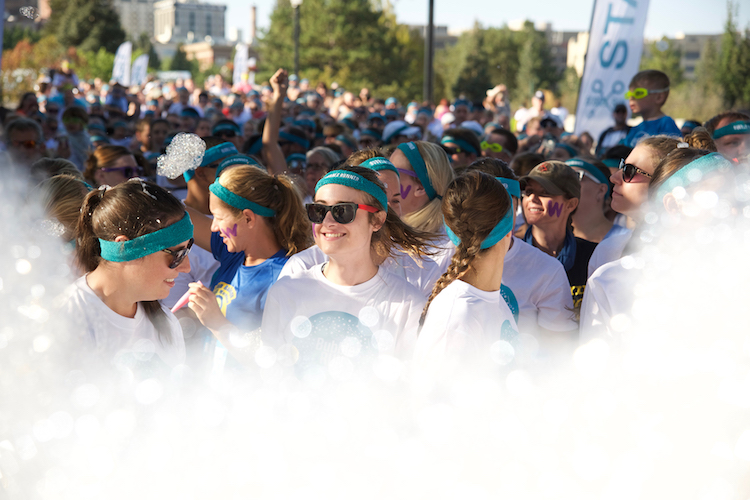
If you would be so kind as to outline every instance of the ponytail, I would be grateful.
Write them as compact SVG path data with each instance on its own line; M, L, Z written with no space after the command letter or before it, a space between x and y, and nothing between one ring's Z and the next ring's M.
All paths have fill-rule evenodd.
M97 268L101 259L101 250L97 235L95 234L93 224L93 216L94 212L100 204L105 193L104 189L95 189L88 194L83 202L76 227L76 256L79 263L87 274Z

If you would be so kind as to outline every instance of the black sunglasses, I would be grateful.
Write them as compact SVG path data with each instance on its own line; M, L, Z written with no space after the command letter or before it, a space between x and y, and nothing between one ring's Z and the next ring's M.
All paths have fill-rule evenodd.
M357 209L362 209L371 213L375 213L380 210L368 205L352 203L340 203L330 206L316 203L310 204L306 204L307 213L309 220L313 223L319 224L323 223L327 213L330 211L334 220L338 223L343 224L348 224L352 222L356 216Z
M237 136L236 132L232 130L224 130L222 131L218 131L214 134L216 137L225 138L233 138Z
M188 242L187 246L183 248L178 250L162 249L163 252L167 253L172 256L172 260L168 267L171 269L177 268L184 260L188 255L194 242L194 238L191 238Z
M636 174L640 174L648 178L652 178L652 174L650 174L632 164L625 163L625 159L621 159L618 167L623 173L623 180L628 183L632 181Z
M453 147L443 146L442 147L446 153L450 156L454 155L455 154L459 154L463 152L462 148L457 147Z

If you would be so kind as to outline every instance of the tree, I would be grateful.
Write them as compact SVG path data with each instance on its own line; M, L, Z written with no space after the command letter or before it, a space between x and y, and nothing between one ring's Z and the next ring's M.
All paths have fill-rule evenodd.
M662 71L669 76L671 87L676 87L684 81L684 77L683 70L680 65L681 55L681 50L670 40L664 37L659 41L650 43L647 47L646 54L641 60L640 70L651 69Z
M714 92L719 91L718 87L717 76L719 72L719 54L717 50L716 45L713 40L709 39L702 49L700 58L696 66L695 72L696 78L696 86L705 93Z
M486 90L493 87L491 78L488 69L488 63L486 55L481 48L485 46L485 34L479 25L474 27L477 31L476 35L469 39L471 45L467 56L461 69L457 80L453 87L453 94L456 96L462 95L467 99L473 102L482 102L486 96Z
M99 78L106 82L110 80L112 76L112 72L114 64L115 55L107 51L101 47L97 52L89 51L81 51L82 64L76 69L80 72L78 76L88 79Z
M736 27L735 18L737 14L737 9L732 2L728 2L728 15L724 33L722 39L719 59L717 79L724 96L724 103L727 108L740 107L750 107L750 30L746 30L743 36Z
M25 27L17 25L7 25L3 32L3 50L13 49L21 40L26 40L33 44L34 43L38 42L41 37L41 33L31 27L27 26Z
M519 58L519 68L517 73L515 94L518 99L525 100L530 98L535 91L541 88L555 88L561 76L553 65L551 51L545 33L536 30L532 22L526 20L522 31L518 33L522 43Z
M369 0L306 0L299 8L300 27L299 58L301 76L330 83L335 81L345 88L369 87L374 95L393 95L403 100L421 94L423 45L420 37L397 23L394 14L389 7L379 7ZM260 36L258 81L269 78L278 67L292 68L294 55L293 34L293 10L288 0L279 0L272 14L269 29Z
M102 47L109 52L114 53L121 43L125 41L125 33L121 26L119 15L113 7L111 0L50 0L51 15L44 29L45 34L56 36L63 46L74 47L86 51L97 51Z
M175 55L169 63L168 69L173 71L178 70L189 71L192 73L197 73L197 62L188 60L185 52L183 48L183 44L178 44Z

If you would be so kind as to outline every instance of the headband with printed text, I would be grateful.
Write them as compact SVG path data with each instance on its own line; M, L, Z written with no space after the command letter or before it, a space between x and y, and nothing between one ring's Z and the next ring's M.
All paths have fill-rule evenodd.
M330 184L336 184L345 186L362 191L374 197L378 202L383 210L387 210L387 198L386 194L382 188L360 175L354 172L342 170L333 170L320 179L317 184L315 189L316 193L322 186Z

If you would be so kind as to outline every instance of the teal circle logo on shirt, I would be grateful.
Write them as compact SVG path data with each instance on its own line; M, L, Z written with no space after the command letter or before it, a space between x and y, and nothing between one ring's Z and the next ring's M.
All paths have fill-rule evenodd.
M295 366L298 376L303 376L311 371L328 373L335 378L345 378L347 370L353 370L367 361L372 361L378 352L373 343L373 333L371 329L363 324L358 317L348 313L339 311L327 311L309 317L310 332L307 336L294 338L293 343L299 352L299 359Z

